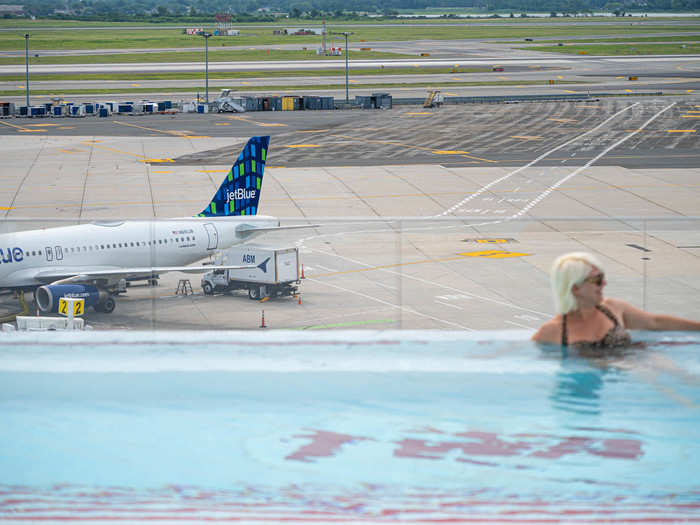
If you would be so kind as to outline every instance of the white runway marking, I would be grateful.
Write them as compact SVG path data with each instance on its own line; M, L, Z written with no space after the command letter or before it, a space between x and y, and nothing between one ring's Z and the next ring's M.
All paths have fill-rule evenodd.
M475 329L467 327L463 325L422 313L407 307L388 302L360 292L323 281L310 278L307 279L318 284L327 286L341 290L345 292L360 296L370 300L405 312L411 314L462 329L470 331L476 331Z
M464 310L465 309L459 306L444 302L435 300L434 302L438 304L450 307L456 309L460 310Z
M572 143L577 141L586 136L596 131L624 112L640 104L635 103L617 112L590 130L569 140L550 150L544 153L532 161L485 185L476 192L472 194L443 212L433 217L439 217L447 215L457 210L467 203L485 192L492 187L508 179L533 165L557 151Z
M354 263L363 267L374 268L379 271L401 276L402 278L409 279L455 292L468 297L485 301L522 311L536 314L548 317L550 314L545 313L522 307L509 302L481 296L450 286L439 283L386 268L378 268L373 265L368 264L361 261L337 254L332 254L317 250L317 252L326 255L331 255Z
M590 166L608 153L639 133L666 111L677 104L672 103L655 114L636 130L609 146L583 166L578 168L544 190L532 200L512 198L505 200L509 202L527 202L525 206L516 213L509 216L481 223L467 225L473 227L498 224L519 219L552 193L557 188ZM477 191L438 215L422 217L422 219L435 219L444 217L457 211L470 201L483 194L491 188L528 168L557 151L599 130L620 115L629 110L640 105L638 102L626 107L607 118L602 122L591 129L551 149L530 162L485 185ZM459 293L467 294L472 298L547 317L551 314L531 310L505 301L474 295L452 287L385 268L377 268L377 270L388 273ZM310 237L300 242L323 237L341 235L369 233L376 233L380 230L362 232L355 230L353 231ZM319 251L319 253L340 258L368 268L375 267L357 260L335 254ZM506 213L505 209L496 212L479 208L472 208L468 210L473 213ZM435 226L427 227L403 228L402 231L414 231L435 228ZM504 321L515 326L532 329L532 327L512 321ZM464 225L445 226L443 229L457 228ZM455 306L444 303L440 303L454 308ZM395 231L395 229L388 229L382 231Z
M505 220L511 220L516 219L526 213L565 182L569 180L581 172L589 167L598 160L609 152L640 132L663 113L677 104L674 102L655 114L649 119L637 130L627 135L604 150L585 164L561 179L554 184L550 186L518 212Z

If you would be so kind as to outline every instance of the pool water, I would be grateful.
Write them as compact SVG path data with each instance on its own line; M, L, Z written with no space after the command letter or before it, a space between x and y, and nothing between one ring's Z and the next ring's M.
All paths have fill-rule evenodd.
M294 332L177 334L104 332L85 334L6 334L0 340L0 521L144 521L348 522L647 523L700 522L699 407L700 337L689 334L634 334L644 344L623 358L593 361L563 355L558 347L542 348L527 341L528 333L334 332L307 334Z

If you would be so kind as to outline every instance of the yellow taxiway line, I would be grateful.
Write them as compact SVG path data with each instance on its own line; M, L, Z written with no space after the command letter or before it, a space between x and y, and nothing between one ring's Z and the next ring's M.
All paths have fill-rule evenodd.
M44 129L30 129L25 127L19 126L0 120L0 124L3 124L9 127L15 128L16 129L20 132L46 132L46 130Z
M120 121L112 121L113 123L125 126L127 126L155 132L179 137L184 138L210 138L207 136L195 136L181 131L163 130L141 126L134 124L124 122Z

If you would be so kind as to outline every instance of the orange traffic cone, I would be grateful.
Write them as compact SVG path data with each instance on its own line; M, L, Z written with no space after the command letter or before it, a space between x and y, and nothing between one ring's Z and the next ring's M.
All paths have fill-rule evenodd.
M261 323L260 328L266 328L264 314L264 310L262 310L262 312Z
M301 268L301 279L304 279L305 278L304 271L304 267L302 263Z
M298 304L300 305L302 304L301 295L300 293L298 296Z

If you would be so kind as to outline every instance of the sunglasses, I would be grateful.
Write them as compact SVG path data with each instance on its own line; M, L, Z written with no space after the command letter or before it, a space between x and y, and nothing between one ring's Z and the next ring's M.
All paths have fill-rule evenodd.
M584 282L589 282L594 284L597 286L601 286L605 279L605 275L604 273L600 273L596 275L585 279Z

